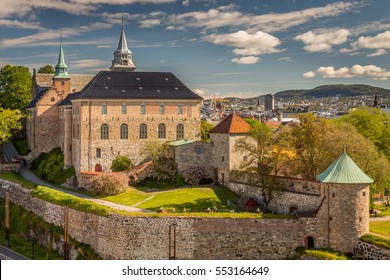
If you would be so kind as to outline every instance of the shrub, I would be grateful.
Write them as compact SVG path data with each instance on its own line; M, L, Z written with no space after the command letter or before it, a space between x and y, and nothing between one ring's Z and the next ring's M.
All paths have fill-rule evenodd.
M55 148L48 153L41 153L32 163L32 167L36 174L36 175L49 182L59 185L63 184L68 178L75 174L74 168L72 167L65 169L63 168L64 164L64 156L60 148Z
M118 173L114 174L104 174L98 175L92 178L88 188L94 195L116 195L125 191L128 185L128 179L126 175L122 173Z
M134 165L131 160L126 156L122 155L118 155L112 162L111 169L113 172L118 172L132 169L134 166Z
M183 174L181 174L185 182L191 185L198 185L201 179L205 177L205 172L203 167L194 166L190 166L181 173Z

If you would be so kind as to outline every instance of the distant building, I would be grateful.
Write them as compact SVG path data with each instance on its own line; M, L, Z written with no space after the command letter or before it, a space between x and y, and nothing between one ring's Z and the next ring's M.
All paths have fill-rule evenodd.
M265 111L271 111L275 109L274 102L274 96L272 94L268 94L264 96L264 103Z

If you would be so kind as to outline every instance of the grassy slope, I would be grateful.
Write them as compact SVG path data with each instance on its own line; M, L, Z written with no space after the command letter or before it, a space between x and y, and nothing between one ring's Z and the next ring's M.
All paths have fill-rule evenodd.
M390 221L370 221L370 231L379 234L384 235L388 237L390 237Z
M129 189L125 192L117 195L111 196L102 197L101 199L120 204L131 206L150 197L151 195L133 188L127 188Z

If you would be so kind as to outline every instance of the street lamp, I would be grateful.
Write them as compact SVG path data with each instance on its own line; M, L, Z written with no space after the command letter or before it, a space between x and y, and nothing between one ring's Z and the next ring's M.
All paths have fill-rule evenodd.
M6 218L5 225L5 244L6 248L9 248L9 191L8 193L9 186L2 186L2 188L6 190L5 195L5 214Z

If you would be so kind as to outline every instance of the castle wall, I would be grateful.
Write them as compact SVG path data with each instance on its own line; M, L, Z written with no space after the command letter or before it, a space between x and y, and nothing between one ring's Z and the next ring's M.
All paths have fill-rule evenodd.
M77 240L88 244L105 259L168 259L169 241L169 226L176 224L177 259L285 259L293 256L296 247L305 245L305 237L310 236L314 237L316 246L323 247L327 246L326 224L322 218L282 219L246 219L212 218L194 217L160 217L132 217L111 214L105 217L69 209L69 234ZM31 190L24 189L20 185L0 179L0 185L5 186L10 186L10 201L18 204L49 222L58 226L63 226L63 207L42 200L31 196ZM0 187L0 196L4 197L5 189Z
M376 245L369 244L362 241L360 241L355 245L354 249L354 253L357 259L372 260L390 260L390 250L375 246Z
M210 133L210 143L212 143L214 148L213 147L212 159L213 165L217 170L218 183L224 184L229 181L230 161L230 143L229 134Z
M161 142L176 140L177 124L184 124L184 139L200 139L200 104L184 100L170 101L164 101L165 109L165 114L159 115L159 106L162 102L158 100L140 100L136 101L132 100L106 101L92 101L91 105L86 101L75 100L72 107L80 106L78 117L73 114L73 123L80 126L80 139L73 138L73 162L77 172L84 171L93 171L96 164L100 164L103 171L109 171L113 159L118 155L126 155L132 160L134 164L138 164L145 158L140 154L145 144L151 140L157 140ZM101 139L101 125L107 124L109 128L109 139L105 140ZM166 128L166 139L158 139L158 128L159 124L165 124ZM120 126L125 123L128 127L128 139L120 139ZM139 128L140 124L147 124L147 139L140 139L139 132ZM146 105L146 114L141 116L140 107L141 103ZM121 105L125 103L127 106L127 114L121 114ZM183 105L183 113L178 115L177 108L178 103ZM107 114L102 115L102 105L107 104ZM101 157L97 158L97 149L101 149ZM190 114L193 117L186 117Z

